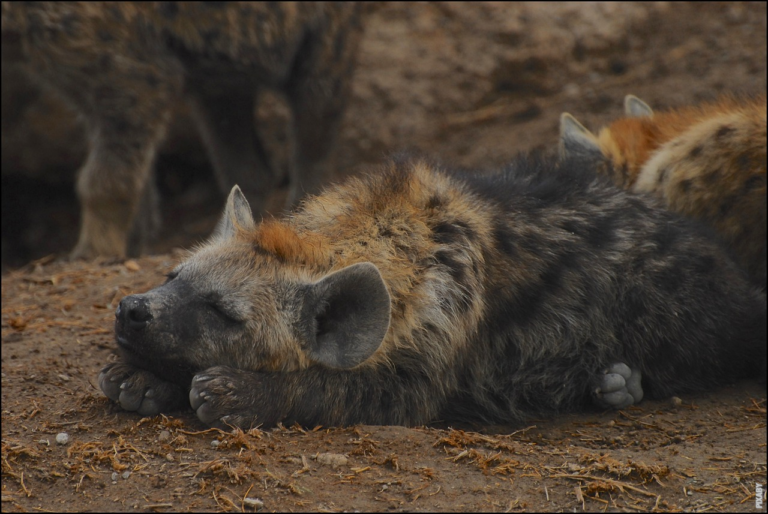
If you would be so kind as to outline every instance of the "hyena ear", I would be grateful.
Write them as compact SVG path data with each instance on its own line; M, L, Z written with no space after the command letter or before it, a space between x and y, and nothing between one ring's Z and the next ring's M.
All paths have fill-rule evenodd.
M631 117L653 117L653 109L637 97L631 94L625 96L624 105L625 115Z
M350 265L306 287L300 321L300 329L304 336L307 354L311 360L332 368L347 369L359 365L371 356L380 346L389 327L390 320L391 300L385 284L376 266L367 262Z
M215 239L227 239L233 236L239 230L251 230L255 228L255 224L250 207L246 199L239 186L235 185L232 189L227 200L224 212L215 229L212 238Z
M560 118L560 142L559 149L561 157L571 157L575 156L588 157L594 157L596 153L601 156L601 152L597 138L571 115L565 111Z

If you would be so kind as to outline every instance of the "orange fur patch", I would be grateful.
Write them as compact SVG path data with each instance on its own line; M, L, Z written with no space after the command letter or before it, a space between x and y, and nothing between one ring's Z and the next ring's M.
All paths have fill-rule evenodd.
M291 226L276 220L269 220L264 222L258 227L255 242L264 250L274 255L283 262L320 265L330 261L329 251L320 236L313 234L307 234L299 235Z
M619 119L601 131L598 137L602 151L618 166L626 165L633 181L642 166L656 149L684 132L694 125L718 115L739 112L751 117L757 116L766 109L766 98L762 97L752 100L740 100L731 96L725 95L714 102L654 113L652 117L630 118Z

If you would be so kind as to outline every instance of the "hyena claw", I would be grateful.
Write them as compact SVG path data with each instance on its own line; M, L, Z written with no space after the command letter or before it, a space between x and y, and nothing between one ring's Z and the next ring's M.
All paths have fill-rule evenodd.
M223 428L226 424L227 418L226 397L230 396L230 400L236 399L232 394L234 391L234 385L225 377L223 382L221 379L217 380L210 374L201 374L193 378L189 395L189 402L200 420L204 423L210 426L216 426Z
M599 406L608 408L621 409L640 402L643 396L643 391L641 385L641 379L642 375L640 371L636 369L630 369L625 363L616 363L605 369L599 383L594 392L595 401Z
M270 405L263 394L264 375L256 372L235 369L224 366L217 366L193 377L189 394L189 402L201 421L210 426L225 429L235 426L246 429L259 425L275 425L279 419L279 406Z
M125 410L134 411L143 416L153 416L165 411L179 408L184 406L186 400L183 388L178 385L161 380L149 371L139 369L123 363L113 363L103 368L99 375L99 385L106 396L117 403Z

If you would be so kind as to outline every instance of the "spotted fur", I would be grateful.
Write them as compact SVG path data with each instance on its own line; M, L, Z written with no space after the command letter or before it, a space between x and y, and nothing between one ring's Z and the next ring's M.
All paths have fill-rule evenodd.
M766 212L766 102L765 97L748 101L726 96L713 103L655 113L637 98L628 95L626 103L627 117L617 120L594 136L567 115L562 118L562 148L568 152L592 156L595 166L620 186L636 192L650 193L660 198L669 209L704 222L714 229L730 248L737 260L764 291L766 287Z

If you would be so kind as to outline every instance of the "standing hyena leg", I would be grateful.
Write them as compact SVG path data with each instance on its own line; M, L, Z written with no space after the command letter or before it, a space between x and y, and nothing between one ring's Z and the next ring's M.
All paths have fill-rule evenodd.
M85 116L88 124L90 149L87 160L78 173L77 191L81 204L81 223L79 240L70 257L87 258L102 255L123 257L130 250L135 255L137 249L128 249L129 235L133 227L140 231L151 228L148 220L157 218L155 202L151 201L153 192L147 188L157 146L164 135L170 116L171 103L181 86L180 74L174 72L174 68L166 63L146 63L123 55L120 67L112 66L91 89L81 94L76 93L71 95ZM144 237L132 236L132 242L140 242ZM155 211L139 213L140 208ZM141 219L134 224L137 214Z
M312 42L298 57L285 90L293 112L292 134L294 141L294 152L289 165L291 185L288 200L288 206L296 205L304 195L317 193L324 182L330 178L328 157L337 138L337 134L350 92L356 52L362 30L356 12L350 12L348 20L341 20L334 36Z
M228 193L234 185L239 185L255 213L263 212L268 197L275 185L276 178L270 158L255 129L255 110L256 90L248 84L233 85L225 82L225 84L206 84L193 87L191 96L192 110L198 124L212 162L220 189L224 194Z
M146 192L157 143L163 132L155 127L155 132L135 136L128 142L102 129L94 129L91 139L91 148L87 161L78 174L77 191L81 204L81 224L78 242L71 254L71 258L89 258L101 255L123 257L128 253L128 240L132 227L140 231L149 229L150 221L134 223L143 195L152 193ZM157 208L151 201L147 197L146 208ZM151 219L157 217L156 213L141 213ZM139 242L144 238L136 235L133 240Z

